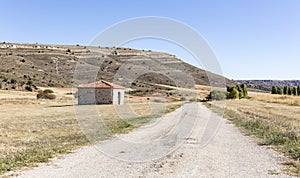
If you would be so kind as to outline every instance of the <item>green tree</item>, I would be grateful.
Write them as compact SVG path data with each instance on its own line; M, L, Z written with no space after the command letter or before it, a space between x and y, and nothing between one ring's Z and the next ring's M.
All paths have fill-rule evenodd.
M270 93L274 94L277 94L277 90L275 86L272 86L272 92Z
M293 95L298 96L297 87L293 87Z
M297 87L298 96L300 96L300 86Z
M231 92L228 93L228 98L231 99L235 99L240 98L239 92L237 88L235 87L234 87Z
M244 98L244 92L241 86L242 85L237 85L236 88L239 93L239 98Z
M288 95L292 95L292 87L288 87Z
M248 98L246 97L248 97L248 93L246 84L242 84L241 86L244 93L244 97Z
M282 95L283 93L282 89L279 87L277 87L277 94L278 94Z
M227 92L231 92L234 88L235 87L229 86L227 86Z
M284 86L283 93L285 95L289 94L288 93L288 87L286 86Z

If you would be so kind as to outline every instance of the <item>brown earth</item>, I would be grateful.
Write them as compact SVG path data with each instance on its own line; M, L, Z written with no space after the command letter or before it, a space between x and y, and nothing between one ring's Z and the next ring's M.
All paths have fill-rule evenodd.
M25 90L25 86L29 86L34 90L35 86L50 87L69 87L78 85L73 80L74 73L76 65L92 67L91 66L95 67L98 72L97 79L103 79L111 82L115 80L116 73L125 68L129 73L143 67L151 67L152 63L159 66L163 66L168 71L164 73L155 72L148 72L142 75L138 75L136 80L131 82L132 88L140 89L141 88L149 88L148 83L155 83L169 85L175 85L176 80L170 79L167 75L171 72L176 72L177 77L183 74L189 76L191 82L200 85L211 85L207 76L207 72L203 70L186 63L172 55L165 53L126 48L106 47L67 46L50 45L30 44L0 43L0 81L3 89ZM222 77L218 75L211 74L216 86ZM225 78L226 83L234 86L234 82Z

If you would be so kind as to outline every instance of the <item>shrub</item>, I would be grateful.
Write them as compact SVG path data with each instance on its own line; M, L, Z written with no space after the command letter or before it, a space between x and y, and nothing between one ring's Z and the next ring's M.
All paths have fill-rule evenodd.
M297 87L298 96L300 96L300 86Z
M211 91L209 95L207 97L208 100L225 100L227 97L227 93L223 91L214 90L212 91Z
M273 94L277 94L277 90L275 86L272 86L272 89L271 93Z
M56 99L56 96L54 94L50 93L48 93L49 91L49 89L43 91L41 90L39 91L37 95L37 99L52 99L50 100L55 99ZM53 92L52 89L51 91Z
M2 89L2 85L0 81L0 89Z
M289 94L288 93L288 87L286 86L284 86L283 93L285 95Z
M278 94L282 95L283 93L282 89L279 87L277 87L277 94Z
M238 89L234 87L232 91L228 93L228 99L235 99L240 98L240 95Z
M13 79L11 79L10 83L13 84L17 83L17 80Z
M248 98L248 92L246 86L246 84L241 84L243 85L238 85L233 87L231 86L227 86L227 92L220 91L216 90L210 92L210 93L206 98L206 99L211 100L218 100L231 99L244 98Z
M31 86L27 86L26 85L25 90L32 92L32 87Z
M248 92L246 86L246 84L240 84L242 85L238 85L234 87L228 86L227 85L227 89L228 95L227 93L228 99L244 98L248 98Z
M26 84L28 85L32 85L34 83L30 80L28 80Z
M49 89L46 89L42 92L47 93L54 93L53 90Z
M70 53L71 51L72 50L68 49L65 51Z

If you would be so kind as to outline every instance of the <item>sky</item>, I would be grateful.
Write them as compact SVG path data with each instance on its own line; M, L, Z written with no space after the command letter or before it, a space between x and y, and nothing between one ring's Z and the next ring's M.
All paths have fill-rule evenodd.
M194 0L186 1L166 0L136 1L130 0L124 1L76 0L70 1L48 0L1 0L0 7L1 14L0 41L10 42L51 44L88 45L97 35L113 25L126 20L146 16L154 16L170 18L182 23L196 30L210 46L217 58L224 76L230 79L277 79L281 80L300 79L300 0L294 0L204 0ZM156 39L143 39L130 42L124 46L142 49L148 49L172 53L184 61L203 68L191 54L183 48L170 42Z

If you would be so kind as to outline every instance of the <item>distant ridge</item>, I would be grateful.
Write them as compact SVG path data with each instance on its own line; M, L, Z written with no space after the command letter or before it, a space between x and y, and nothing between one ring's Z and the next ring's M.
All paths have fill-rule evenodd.
M241 83L245 83L250 88L261 90L267 91L271 91L272 86L275 86L283 88L285 86L299 86L300 84L300 80L237 80L237 82Z

